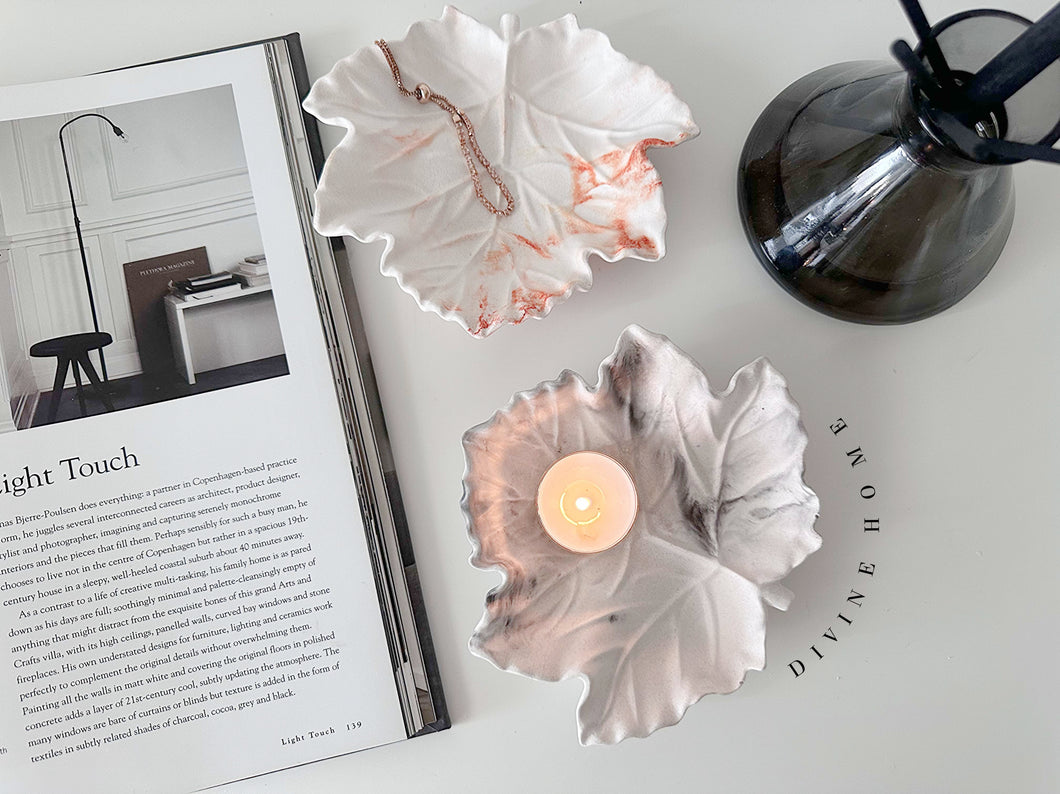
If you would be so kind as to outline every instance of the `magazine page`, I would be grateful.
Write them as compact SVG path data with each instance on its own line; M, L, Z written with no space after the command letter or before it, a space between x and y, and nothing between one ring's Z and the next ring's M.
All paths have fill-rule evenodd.
M0 432L0 780L17 791L191 790L405 738L354 481L262 47L250 47L56 83L0 88Z

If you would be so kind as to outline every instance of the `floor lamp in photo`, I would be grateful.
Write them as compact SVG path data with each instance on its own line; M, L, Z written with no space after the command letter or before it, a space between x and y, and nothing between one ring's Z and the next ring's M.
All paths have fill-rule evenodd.
M30 349L30 356L45 358L55 357L57 364L47 422L54 422L57 416L68 369L72 368L81 415L86 415L85 395L81 377L83 372L108 411L113 411L114 407L107 393L104 384L109 381L103 348L113 342L112 336L100 330L87 256L81 229L81 222L78 214L64 137L67 127L81 119L93 117L101 119L107 123L117 137L124 138L124 132L106 117L97 113L84 113L66 122L60 127L58 135L87 293L94 328L93 332L78 333L52 338L35 343ZM98 351L102 378L98 375L88 355L91 350Z

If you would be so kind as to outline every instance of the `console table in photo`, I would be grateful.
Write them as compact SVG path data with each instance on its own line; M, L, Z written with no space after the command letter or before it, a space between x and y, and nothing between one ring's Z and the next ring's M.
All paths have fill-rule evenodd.
M165 296L165 309L177 368L189 384L194 384L198 373L280 355L285 353L270 285L244 287L241 292L187 300L174 295Z

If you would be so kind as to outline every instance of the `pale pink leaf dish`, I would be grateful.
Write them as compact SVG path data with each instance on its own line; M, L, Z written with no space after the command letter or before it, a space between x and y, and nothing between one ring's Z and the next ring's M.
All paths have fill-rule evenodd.
M646 155L651 146L672 146L699 134L688 107L658 75L615 51L604 33L579 27L573 15L520 32L516 16L503 16L499 33L449 6L440 19L415 22L402 40L387 40L408 88L424 82L468 113L482 149L516 199L514 212L506 218L490 213L478 202L450 116L437 107L400 95L382 51L373 43L343 60L314 85L303 106L324 123L346 127L346 136L328 158L317 193L314 225L323 235L349 235L363 242L386 239L380 270L393 277L425 309L457 322L475 336L485 337L500 326L547 314L553 305L592 285L590 253L612 262L625 257L654 261L664 254L665 213L660 176ZM499 191L484 177L486 196L499 205Z
M765 604L785 609L792 595L780 582L822 543L813 528L820 502L803 481L803 459L807 437L783 377L763 358L740 369L723 391L714 391L695 362L665 338L630 325L600 369L596 387L571 372L517 395L488 421L465 432L463 443L466 459L463 506L473 547L472 566L502 571L505 581L488 594L484 614L470 641L470 650L504 670L551 682L579 676L586 684L576 715L582 744L613 743L631 736L642 737L679 721L687 708L706 694L731 692L740 686L748 670L761 670L765 663ZM585 450L606 454L625 468L636 485L640 508L629 534L612 548L593 554L570 553L548 537L537 512L536 493L543 474L562 456Z

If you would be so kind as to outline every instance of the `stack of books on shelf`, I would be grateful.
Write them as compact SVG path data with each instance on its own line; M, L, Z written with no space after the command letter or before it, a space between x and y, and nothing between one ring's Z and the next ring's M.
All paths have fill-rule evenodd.
M170 283L170 291L185 300L198 300L226 295L240 292L243 288L243 284L230 272L218 272L190 278Z
M244 284L249 287L270 285L270 281L265 254L246 257L231 273Z

